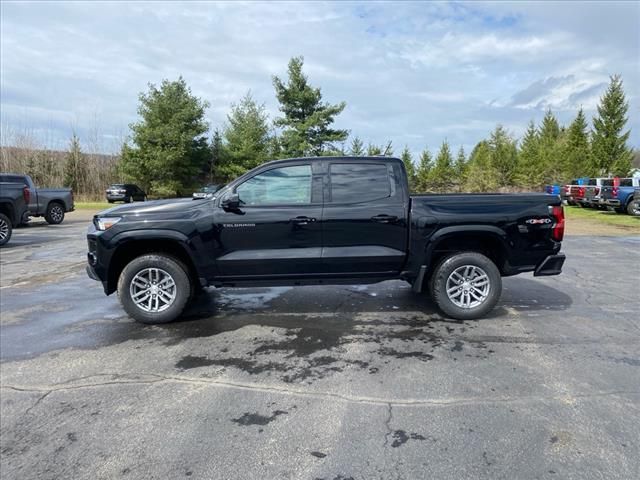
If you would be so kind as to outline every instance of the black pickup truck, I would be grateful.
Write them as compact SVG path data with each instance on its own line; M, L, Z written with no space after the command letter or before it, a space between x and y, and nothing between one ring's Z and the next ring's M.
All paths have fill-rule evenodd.
M388 157L320 157L281 160L263 164L225 186L212 197L195 203L191 199L157 201L111 208L96 215L88 233L88 275L102 283L107 296L117 290L123 307L130 316L143 323L166 323L179 317L189 300L205 286L234 287L271 285L368 284L396 278L410 282L415 292L428 291L443 314L460 320L481 317L493 308L501 295L501 277L532 271L536 275L558 275L566 257L559 253L564 231L564 215L559 196L544 194L466 194L410 196L402 160Z

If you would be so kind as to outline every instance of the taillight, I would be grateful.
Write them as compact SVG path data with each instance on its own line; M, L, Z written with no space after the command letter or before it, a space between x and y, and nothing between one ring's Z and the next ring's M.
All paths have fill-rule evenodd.
M578 190L578 195L579 197L583 197L584 196L585 188L583 187L579 187Z
M599 195L600 191L600 189L601 188L597 187L596 186L594 194L597 195Z
M29 204L30 200L30 191L28 187L24 185L23 190L23 196L26 204Z
M564 234L565 224L565 220L564 211L562 206L552 206L551 213L555 220L552 232L552 238L557 241L562 241Z

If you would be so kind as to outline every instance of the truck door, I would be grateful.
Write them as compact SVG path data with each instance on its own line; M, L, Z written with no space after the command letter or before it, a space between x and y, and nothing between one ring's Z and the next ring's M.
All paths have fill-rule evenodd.
M323 260L329 273L380 273L398 272L403 266L406 254L408 229L407 224L408 207L405 203L405 193L398 179L402 178L399 166L384 160L360 161L356 162L345 159L327 160L328 173L325 185L325 203L322 216L323 238Z
M236 277L293 276L321 273L322 267L321 253L322 243L321 217L322 213L322 190L321 177L317 177L318 188L313 188L312 162L300 162L261 170L227 193L237 193L241 204L236 210L227 210L219 206L214 216L217 248L215 254L220 275Z

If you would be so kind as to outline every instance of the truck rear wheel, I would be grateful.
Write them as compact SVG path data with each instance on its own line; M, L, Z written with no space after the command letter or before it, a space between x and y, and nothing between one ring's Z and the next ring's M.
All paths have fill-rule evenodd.
M193 286L186 267L175 258L161 254L148 254L136 258L126 265L120 275L118 283L118 296L125 311L138 322L149 324L161 324L171 322L181 315L190 297Z
M65 214L64 207L60 203L56 202L51 202L47 207L45 215L45 219L47 223L55 225L60 224L64 220Z
M0 213L0 246L4 245L9 242L12 234L12 224L9 218L4 214Z
M438 264L434 271L429 285L432 298L443 313L452 318L463 320L480 318L492 310L500 298L502 287L500 272L496 266L488 257L476 252L462 252L447 257Z
M640 199L637 200L633 198L628 202L626 210L629 215L636 215L634 216L640 215L640 203L639 205Z

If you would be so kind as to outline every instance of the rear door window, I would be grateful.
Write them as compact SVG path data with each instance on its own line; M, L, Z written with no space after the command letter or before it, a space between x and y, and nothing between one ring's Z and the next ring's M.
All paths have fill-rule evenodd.
M620 179L620 186L623 187L629 187L633 186L632 183L632 179L630 178L622 178L624 179Z
M390 197L392 193L389 172L386 164L338 163L332 163L329 170L330 176L330 199L331 203L361 203Z

